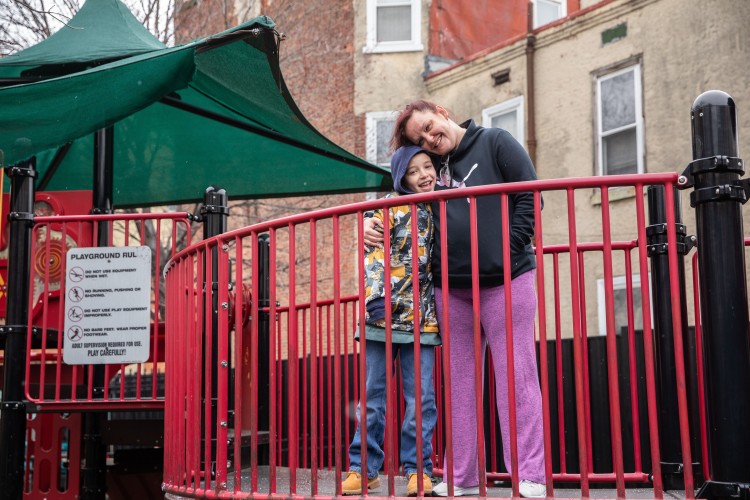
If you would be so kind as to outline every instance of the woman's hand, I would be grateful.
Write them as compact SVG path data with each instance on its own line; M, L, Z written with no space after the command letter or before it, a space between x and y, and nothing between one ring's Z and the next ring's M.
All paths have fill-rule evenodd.
M383 248L383 224L381 220L375 217L365 217L363 221L364 237L364 244L371 247L376 247Z

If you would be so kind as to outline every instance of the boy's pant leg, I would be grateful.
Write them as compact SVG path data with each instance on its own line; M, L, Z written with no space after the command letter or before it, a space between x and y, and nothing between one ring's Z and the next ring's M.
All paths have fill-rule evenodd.
M366 341L366 398L367 414L366 418L367 462L368 478L377 477L384 460L384 453L381 446L383 442L385 425L386 393L385 383L386 379L386 362L385 343L373 341ZM361 441L360 402L356 409L357 429L349 447L350 469L361 473Z
M415 379L416 369L414 362L414 345L408 344L399 346L404 393L406 408L402 426L400 460L404 467L404 471L407 477L412 473L418 472L416 461L417 456L416 441L417 430L416 425ZM421 410L422 420L421 424L422 446L422 471L432 477L433 464L432 459L432 437L437 418L437 412L434 393L433 377L434 357L434 346L421 346L419 372L421 383Z

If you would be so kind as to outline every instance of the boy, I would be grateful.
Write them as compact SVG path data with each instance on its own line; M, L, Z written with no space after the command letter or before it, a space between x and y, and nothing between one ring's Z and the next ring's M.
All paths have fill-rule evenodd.
M384 461L383 442L386 420L386 356L385 279L390 279L392 312L391 319L392 352L394 357L400 353L403 385L406 408L401 434L400 462L408 479L407 495L417 496L419 476L416 465L417 461L414 380L414 309L412 284L413 256L412 244L418 245L420 373L421 377L422 424L423 490L426 496L432 492L432 436L437 416L433 384L434 346L441 344L435 309L431 265L434 225L429 203L419 203L415 212L419 236L417 242L412 241L412 214L409 204L389 208L390 246L390 277L384 275L384 249L380 247L368 247L365 255L366 275L366 306L367 310L365 330L366 345L367 461L368 490L380 487L378 473ZM432 159L420 146L404 146L395 151L391 161L394 192L385 197L434 191L437 175ZM359 425L349 449L350 469L342 485L343 495L362 495L360 430ZM379 220L382 226L383 210L378 210L371 214L365 214ZM360 413L358 405L357 416L359 422Z

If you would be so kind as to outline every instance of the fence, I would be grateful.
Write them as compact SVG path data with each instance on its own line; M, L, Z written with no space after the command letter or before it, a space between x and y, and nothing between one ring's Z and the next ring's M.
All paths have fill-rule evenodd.
M649 276L644 187L662 185L672 208L675 173L583 179L548 180L427 193L394 200L380 200L314 212L251 226L200 242L175 256L165 272L167 287L166 360L171 369L166 388L164 489L169 493L194 497L247 498L258 494L340 496L340 476L348 467L347 447L354 428L354 407L363 394L364 358L352 336L364 311L364 289L342 291L340 270L347 259L358 260L360 284L365 274L359 253L364 233L362 220L364 211L408 203L413 213L417 203L436 199L444 222L446 203L470 203L471 254L477 254L476 201L485 197L500 198L504 256L508 254L508 197L519 192L533 192L536 221L536 289L539 300L536 321L543 408L545 459L548 493L554 496L554 488L573 482L586 497L593 484L614 484L618 497L626 497L625 486L651 483L655 497L662 497L651 303L648 285L635 292L633 276ZM442 347L437 350L434 378L439 415L433 446L436 476L450 469L452 446L450 378L462 375L447 369L452 335L441 317ZM499 456L495 410L477 413L477 441L489 443L478 464L488 480L508 481L517 495L519 450L511 446L510 471L504 471ZM397 379L389 376L385 471L388 496L397 495L396 425L402 404ZM682 336L675 333L676 378L678 382L679 422L664 423L678 426L685 464L704 451L692 451ZM592 309L586 299L594 274L602 293L604 360L591 359ZM632 189L636 209L623 230L622 209L609 203L609 189ZM668 229L670 282L677 289L676 233ZM590 365L601 363L597 377L607 377L603 393L593 394ZM625 324L616 327L615 292L625 297ZM597 210L596 242L582 241L577 226L590 228ZM564 209L549 214L541 211L544 199L560 198ZM682 332L679 297L671 303L675 332ZM685 495L694 498L692 467L684 470ZM494 391L484 390L478 382L475 393L492 409ZM608 428L604 443L592 439L592 426ZM332 249L317 246L322 233L331 234ZM614 272L625 272L623 292L616 288ZM510 434L516 434L516 409L511 403ZM508 390L512 403L515 389L513 371L509 370ZM440 240L443 268L447 261L447 239ZM667 228L674 228L675 212L667 207ZM613 239L612 211L618 213L617 239ZM269 255L267 274L261 272L265 247ZM575 382L566 388L564 364ZM636 321L636 297L641 303L640 325ZM355 234L342 234L340 227L355 227ZM475 355L475 372L481 373L481 359ZM508 361L512 367L512 344L508 342ZM479 345L480 328L475 328L475 342ZM420 429L422 417L417 410L416 425ZM478 318L480 305L475 300L474 313ZM482 482L479 496L488 495ZM599 200L592 208L592 191ZM588 263L595 253L598 264Z

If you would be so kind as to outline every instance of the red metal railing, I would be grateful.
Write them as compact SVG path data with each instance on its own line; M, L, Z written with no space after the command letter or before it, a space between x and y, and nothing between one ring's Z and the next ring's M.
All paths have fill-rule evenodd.
M626 485L652 484L654 498L664 498L660 464L654 358L645 227L644 186L661 184L667 194L667 227L674 228L673 193L675 173L537 181L443 191L333 208L262 223L203 241L176 255L165 272L167 285L166 360L171 369L166 388L164 490L184 497L241 498L292 495L341 496L340 476L348 467L347 448L354 429L353 408L364 396L364 345L350 340L364 309L362 249L364 211L408 203L414 211L418 202L437 199L443 222L447 200L468 201L472 215L472 251L476 270L476 200L482 196L497 196L506 208L510 193L533 192L535 206L539 349L548 494L569 482L578 483L581 495L588 498L592 483L614 483L617 497L627 497ZM440 415L433 441L435 476L450 470L453 457L462 452L452 446L450 377L462 375L447 369L452 336L444 318L440 318L443 346L437 350L434 380ZM592 275L602 280L606 370L596 377L606 379L605 404L593 403L590 350L592 315L586 292L592 288ZM403 496L398 480L396 432L403 411L398 380L387 368L386 486L377 494ZM491 408L486 436L483 410L477 413L477 442L487 444L489 460L480 453L480 471L490 480L512 481L512 495L518 495L518 456L524 452L511 443L511 470L503 472L496 445L495 410ZM680 440L685 463L691 460L682 338L675 333L674 342L679 411ZM615 316L615 272L625 276L627 330L619 358ZM668 232L674 330L681 333L674 230ZM629 187L634 191L635 211L624 224L623 207L609 203L609 188ZM564 348L572 337L573 414L563 400ZM592 438L595 411L605 410L608 470L600 470L601 444ZM489 382L509 384L511 436L516 434L512 341L507 338L508 380ZM261 305L261 247L266 234L269 244L267 305ZM582 241L577 228L599 212L595 243ZM633 275L641 276L642 325L635 322ZM684 470L685 496L693 499L693 470ZM502 212L504 255L509 255L507 209ZM645 377L645 395L640 395L635 381L639 363ZM643 332L643 358L636 354L636 329ZM565 208L550 212L550 197L559 196ZM446 227L440 242L444 268L447 261ZM476 394L494 398L477 377ZM239 287L248 287L248 300L233 299ZM268 404L260 414L261 392L268 386ZM592 189L600 191L600 204L588 202ZM614 211L618 220L616 241L612 236ZM263 314L270 319L267 333L261 328ZM481 374L481 360L476 355L473 370ZM345 285L350 274L356 274L355 285ZM542 213L542 193L547 199L547 211ZM635 436L630 444L623 440L626 432ZM474 300L474 315L479 316L479 301ZM628 369L621 368L619 359L627 360ZM620 378L627 376L627 385L620 387ZM475 347L481 332L475 327ZM444 311L451 306L444 294ZM513 298L507 293L506 311ZM482 483L479 496L488 494ZM565 438L575 434L575 445ZM417 411L417 429L423 420ZM446 276L441 288L449 289ZM646 434L647 446L639 438Z
M144 213L80 216L36 217L32 238L31 254L34 258L31 273L25 380L26 398L35 404L37 411L79 411L89 409L163 407L164 393L158 382L159 376L164 374L163 281L161 270L167 260L189 245L191 236L188 213ZM93 236L106 227L110 247L148 246L152 248L150 344L148 362L130 365L120 364L106 364L102 366L103 373L102 386L96 387L95 364L69 365L63 362L63 333L65 302L66 255L71 248L93 246Z

